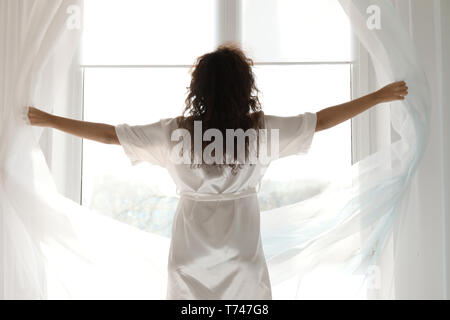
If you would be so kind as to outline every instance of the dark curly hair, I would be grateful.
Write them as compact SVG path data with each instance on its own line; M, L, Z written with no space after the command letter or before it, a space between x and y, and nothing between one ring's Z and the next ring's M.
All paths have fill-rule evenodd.
M214 51L199 57L194 65L190 70L192 77L186 100L183 116L178 118L178 126L190 131L192 137L194 121L202 121L202 134L209 129L219 129L224 137L227 129L242 130L252 129L259 130L262 126L260 112L262 108L258 97L259 91L255 82L255 77L252 69L253 63L252 59L248 58L240 47L232 42L220 46ZM235 142L234 162L224 164L236 169L243 164L238 162ZM246 161L248 158L249 142L246 138L245 144L246 152ZM223 138L223 152L226 160L226 142ZM190 143L192 147L191 155L194 154L194 143ZM203 150L207 143L203 142Z

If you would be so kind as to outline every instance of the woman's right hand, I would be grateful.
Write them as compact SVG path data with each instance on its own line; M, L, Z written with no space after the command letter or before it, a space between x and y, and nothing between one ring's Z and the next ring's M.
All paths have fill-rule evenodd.
M400 81L399 82L395 82L390 84L375 92L374 94L378 103L384 103L399 100L403 100L406 98L404 97L408 95L408 88L405 81Z
M28 117L30 125L34 126L47 127L51 125L51 121L53 117L53 115L30 106L28 109L27 117Z

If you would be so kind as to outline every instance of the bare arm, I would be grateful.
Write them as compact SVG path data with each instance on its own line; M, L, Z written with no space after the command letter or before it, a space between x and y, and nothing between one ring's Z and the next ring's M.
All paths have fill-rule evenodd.
M343 104L327 108L322 110L317 113L317 121L316 132L328 129L354 117L372 107L378 104L398 100L404 100L406 95L408 94L408 88L405 82L402 81L396 82L384 87L381 89L368 95L362 97Z
M106 124L88 122L70 119L53 115L30 106L28 113L28 117L31 125L45 127L51 127L76 136L106 144L120 144L117 137L114 126Z

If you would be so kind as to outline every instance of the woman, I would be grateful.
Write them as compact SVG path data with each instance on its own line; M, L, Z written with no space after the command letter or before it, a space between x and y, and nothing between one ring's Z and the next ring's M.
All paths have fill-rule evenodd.
M192 76L183 117L165 119L148 125L131 126L127 124L114 126L106 124L84 122L60 117L46 113L32 107L28 108L28 118L31 125L51 127L84 138L107 144L121 145L133 165L145 161L166 168L174 180L180 193L180 199L173 222L170 252L168 262L167 299L272 299L270 279L261 243L258 199L257 194L259 184L270 162L276 158L308 152L315 133L335 126L378 104L398 100L403 100L408 93L405 82L396 82L364 97L314 113L309 112L290 117L266 115L262 112L252 68L253 63L238 46L228 44L198 58L192 70ZM244 139L243 149L229 143L241 139L237 134L229 139L217 139L227 135L227 129L233 129L235 133L263 129L275 130L276 140L266 139ZM261 143L269 150L276 144L275 154L269 153L269 161L251 161L249 156L257 150L256 159L262 158ZM194 139L199 137L204 137L199 145ZM245 150L245 155L239 154L238 150ZM213 148L207 144L215 142ZM174 133L181 129L181 135ZM181 147L179 141L184 137Z

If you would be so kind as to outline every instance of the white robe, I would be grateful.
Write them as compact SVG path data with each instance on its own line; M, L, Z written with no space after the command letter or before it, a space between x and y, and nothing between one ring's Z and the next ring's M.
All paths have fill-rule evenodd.
M168 278L167 299L272 299L270 279L261 241L260 228L260 212L257 194L260 182L269 164L258 164L250 166L245 166L234 176L229 168L205 167L193 169L187 164L175 164L169 159L171 147L176 143L171 140L171 134L177 127L175 117L146 125L135 125L121 124L116 126L116 132L125 153L133 165L144 161L166 168L176 184L180 198L173 222L171 243L168 261ZM316 113L308 113L287 117L264 115L265 129L279 129L279 157L308 152L315 132L317 117Z

